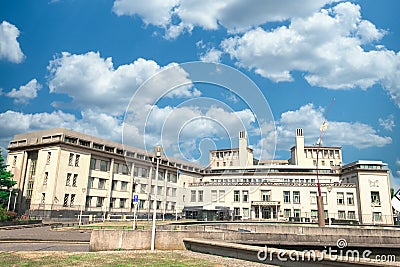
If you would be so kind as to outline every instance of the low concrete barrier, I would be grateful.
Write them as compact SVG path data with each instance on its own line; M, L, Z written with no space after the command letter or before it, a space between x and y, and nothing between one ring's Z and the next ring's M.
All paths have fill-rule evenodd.
M265 248L211 240L192 239L188 238L184 239L185 247L189 250L202 253L206 253L221 256L241 259L261 263L272 264L287 267L296 267L300 266L305 267L313 267L318 266L335 267L339 266L343 267L352 266L394 266L392 262L378 262L354 256L348 257L346 255L337 257L320 252L305 252L272 248Z

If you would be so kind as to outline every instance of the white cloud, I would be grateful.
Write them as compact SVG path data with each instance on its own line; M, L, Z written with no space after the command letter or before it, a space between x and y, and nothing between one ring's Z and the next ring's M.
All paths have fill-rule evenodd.
M320 108L316 108L311 104L307 104L294 111L288 111L282 114L280 119L276 121L279 150L288 149L294 144L294 134L296 128L303 128L304 130L306 142L309 145L315 144L318 140L320 127L324 119L324 109ZM392 143L392 138L385 136L380 136L375 129L368 125L360 122L350 122L328 121L329 124L328 129L325 133L323 139L323 143L328 145L347 146L352 146L359 149L374 147L382 147Z
M150 77L162 69L177 65L173 63L165 67L161 67L154 61L140 58L130 64L122 65L115 69L112 62L112 58L101 58L100 53L90 52L78 55L65 52L50 62L48 68L50 74L48 78L50 92L55 93L64 93L71 97L74 107L85 109L99 110L114 115L121 114L125 111L130 100L140 85ZM199 92L191 87L191 82L187 78L187 73L179 68L175 68L176 72L170 73L170 77L164 77L148 91L144 94L140 100L141 105L147 104L149 100L155 97L160 97L165 93L166 83L171 80L180 80L188 85L171 92L169 96L180 97L189 97L199 95ZM54 103L55 106L65 106L65 103Z
M17 40L20 33L17 27L7 21L3 21L0 25L0 59L5 59L14 63L20 63L24 60L24 55Z
M75 115L59 111L55 111L51 113L43 113L27 114L9 110L3 113L0 113L0 145L6 147L8 143L13 137L16 134L52 128L57 128L61 127L112 140L121 142L122 125L119 119L103 113L100 113L89 110L82 112L81 119L76 118Z
M388 116L389 117L385 119L379 118L378 122L379 121L380 126L382 126L385 130L392 131L395 126L396 126L394 120L394 115L392 114Z
M165 29L167 38L175 38L186 31L190 33L195 26L208 30L216 30L221 26L225 28L230 32L241 32L255 26L261 25L267 22L277 21L281 21L295 17L303 17L311 14L327 4L335 1L332 0L308 0L298 1L284 0L280 1L268 0L251 0L247 1L233 0L222 1L206 0L202 1L190 0L181 1L177 0L164 1L160 0L153 0L140 3L127 0L115 0L113 10L118 16L127 15L132 16L139 15L146 24L151 24Z
M178 0L164 0L138 1L120 0L116 0L113 5L113 12L119 16L126 15L139 15L143 20L147 24L152 24L158 26L163 26L167 25L171 22L172 10L178 3Z
M291 71L300 71L305 73L305 78L310 85L334 89L348 89L357 87L365 89L379 83L387 89L396 103L400 106L400 54L385 49L381 46L376 50L366 50L361 46L381 39L384 33L368 21L361 19L360 6L347 2L336 5L329 9L323 9L309 17L301 18L293 18L289 26L282 26L269 31L259 28L248 31L242 36L235 36L224 40L221 44L223 51L235 59L238 66L253 70L257 73L276 82L285 81L292 81Z
M5 95L11 98L14 98L14 103L17 104L21 103L22 104L26 104L30 101L29 100L33 99L37 97L37 91L41 89L42 87L37 81L35 78L30 81L25 85L20 86L18 90L14 88L9 92Z
M219 63L221 61L220 59L222 55L222 51L218 50L214 48L211 48L205 53L200 56L200 60L202 61L209 62L214 62Z

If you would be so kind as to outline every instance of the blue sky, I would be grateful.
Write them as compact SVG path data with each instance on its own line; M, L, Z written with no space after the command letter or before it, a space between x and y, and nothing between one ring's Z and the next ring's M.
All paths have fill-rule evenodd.
M258 156L266 158L273 155L276 141L275 158L286 159L290 156L288 150L294 143L294 132L297 127L304 128L306 143L310 146L317 141L320 126L333 97L335 100L328 117L329 125L323 144L343 146L344 164L360 159L382 160L390 165L393 184L399 185L400 169L399 111L400 105L400 26L396 15L400 5L396 0L368 1L330 1L326 0L282 1L241 1L237 0L217 1L187 1L173 0L129 1L125 0L109 1L48 0L44 1L0 1L0 146L5 147L14 134L55 127L64 127L120 142L124 133L133 146L147 147L161 142L170 156L204 161L208 149L237 145L237 132L244 128L249 132L250 142ZM247 84L235 86L237 76L232 77L231 88L195 82L195 74L180 64L193 61L216 62L235 68L249 78L257 87ZM183 85L173 88L169 95L164 92L169 85L158 73L171 69L168 78ZM142 86L151 76L160 78L151 86ZM127 107L133 115L130 122L123 124ZM243 97L248 93L256 96L257 89L265 97ZM254 107L265 108L266 112L255 112Z

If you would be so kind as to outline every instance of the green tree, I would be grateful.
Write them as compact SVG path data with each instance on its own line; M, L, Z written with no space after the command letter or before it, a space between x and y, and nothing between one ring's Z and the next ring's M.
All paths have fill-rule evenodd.
M12 179L13 175L10 172L6 170L7 166L4 159L3 155L0 151L0 205L4 207L6 207L9 198L10 192L10 188L14 186L17 183Z

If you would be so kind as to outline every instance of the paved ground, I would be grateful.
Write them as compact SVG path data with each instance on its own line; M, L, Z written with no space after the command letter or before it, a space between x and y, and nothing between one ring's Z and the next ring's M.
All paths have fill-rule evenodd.
M79 252L89 252L90 231L55 229L53 229L49 226L42 227L27 228L8 230L0 230L0 251L56 251Z
M0 242L0 251L14 252L17 251L56 251L77 252L89 252L89 243L76 243L54 242Z
M0 230L0 241L23 240L29 240L52 241L83 241L90 242L90 231L78 230L70 230L56 229L52 230L50 226L46 226L44 227L24 228L20 229L8 230Z

